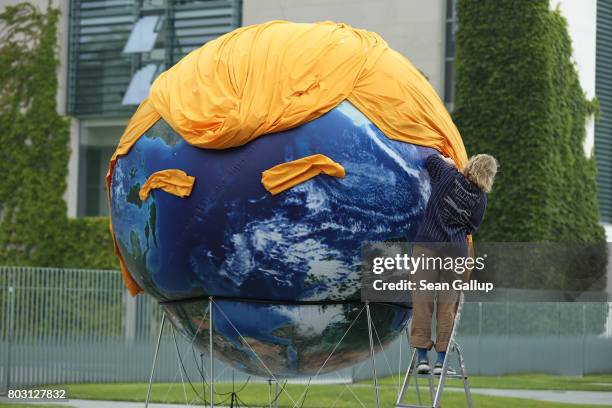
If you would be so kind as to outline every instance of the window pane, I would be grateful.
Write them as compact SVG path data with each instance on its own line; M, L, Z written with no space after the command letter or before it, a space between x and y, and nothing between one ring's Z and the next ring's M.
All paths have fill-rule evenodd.
M82 208L80 215L93 216L108 215L106 192L105 172L110 158L114 150L112 147L100 146L85 146L81 145L81 154L83 162L82 170L84 183L81 187L82 188L80 197L83 201Z
M166 69L178 61L188 52L240 26L241 0L235 0L70 0L70 32L67 111L77 117L129 117L142 97L142 90L148 90L150 68L145 68L151 64Z
M455 31L454 26L456 25L452 22L448 22L446 25L446 47L445 54L447 58L451 58L454 57L455 53Z
M454 18L455 12L455 0L447 0L446 3L446 17L447 19L451 19Z
M154 48L158 33L156 29L160 20L160 16L146 16L139 19L135 24L132 30L123 50L123 53L138 53L149 52Z
M86 204L85 209L85 215L90 216L96 216L99 212L99 199L98 194L100 179L100 154L98 150L94 148L84 148L85 156L85 170L86 174L85 199Z
M446 62L445 67L445 82L444 101L447 103L452 103L454 100L455 72L454 74L454 61L451 60Z
M149 64L142 68L134 75L122 100L122 105L138 105L148 96L149 90L157 69L157 65L153 64Z

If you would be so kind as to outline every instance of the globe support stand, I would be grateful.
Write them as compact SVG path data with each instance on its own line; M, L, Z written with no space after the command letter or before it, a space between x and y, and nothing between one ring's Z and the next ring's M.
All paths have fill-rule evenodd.
M210 372L210 407L214 408L214 368L213 345L213 298L209 296L209 340L210 358L209 362ZM158 336L155 349L148 385L145 403L145 408L148 408L152 388L152 384L159 352L161 341L166 320L166 313L163 312Z
M372 320L370 302L367 300L361 310L315 375L317 377L337 348L359 318L364 309L366 309L371 366L374 383L375 403L375 408L380 408L380 401L378 380L375 361L374 333L376 329ZM210 408L214 408L214 355L213 335L215 314L212 309L216 305L215 298L219 300L218 296L214 298L210 296L207 298L209 318L209 343L210 397ZM154 356L149 381L145 406L147 408L149 403L155 369L165 322L167 317L165 312L163 312ZM298 407L298 402L294 401L284 388L279 387L279 381L269 369L255 351L251 347L251 350L256 356L275 382L274 400L270 402L270 406L274 405L275 408L278 406L278 398L281 392L285 392L294 405ZM239 331L234 325L226 314L217 305L217 310L221 313L238 335L245 341L246 345L250 347ZM299 401L306 393L310 384L310 380L306 390L298 400ZM344 304L345 302L334 301L330 303ZM162 305L167 302L160 302ZM199 331L199 327L194 337ZM177 355L180 361L180 356ZM247 301L254 301L250 299Z
M374 384L374 388L376 408L380 408L378 384L376 368L375 364L374 349L374 344L372 330L372 322L370 310L370 306L369 301L366 301L366 309L368 329L369 340L370 348L370 352L372 371Z
M278 408L279 390L279 384L278 380L274 380L274 385L275 383L274 392L274 398L270 400L270 405L269 403L270 408ZM270 388L271 387L271 383L273 380L269 379Z
M159 333L154 354L150 376L148 385L146 398L145 403L145 408L148 408L149 401L152 388L152 383L155 371L157 359L161 341L163 331L166 319L166 315L163 311L161 320Z

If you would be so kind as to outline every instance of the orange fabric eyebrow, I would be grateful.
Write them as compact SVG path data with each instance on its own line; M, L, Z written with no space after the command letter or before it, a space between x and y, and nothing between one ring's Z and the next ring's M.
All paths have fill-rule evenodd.
M170 194L183 198L188 197L191 193L195 181L195 177L187 175L184 171L176 169L168 169L153 173L142 186L139 192L139 198L143 201L147 199L152 189L158 188Z
M272 195L276 195L296 185L313 178L322 173L335 177L340 178L345 176L345 171L343 167L325 155L317 154L277 165L263 172L261 181L263 185Z

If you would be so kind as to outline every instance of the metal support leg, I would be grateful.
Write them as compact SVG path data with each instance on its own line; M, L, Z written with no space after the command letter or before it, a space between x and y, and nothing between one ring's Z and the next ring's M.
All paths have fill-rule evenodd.
M268 381L268 391L269 399L268 408L272 408L273 399L272 396L272 378L269 378Z
M274 408L278 408L279 390L279 382L277 381L275 381L275 388L274 397L275 395L274 402Z
M445 358L442 369L442 373L441 373L433 402L433 408L439 408L441 403L441 399L443 392L445 384L447 373L448 363L449 357L448 359L448 352Z
M145 403L145 408L147 408L150 400L150 396L152 388L152 383L156 365L161 340L165 323L166 317L165 312L163 312L160 327L159 333L154 354L154 356L150 375Z
M471 388L470 390L468 376L465 364L460 346L457 344L455 344L456 350L458 355L461 373L463 378L464 389L466 397L466 400L468 408L473 408L473 403L471 393Z
M417 369L413 370L413 371L415 386L416 396L417 404L420 405L422 404L421 397L420 389L418 381L418 374L416 370Z
M209 344L210 366L210 407L214 408L214 368L213 345L213 306L214 302L212 297L209 297Z
M375 365L374 350L374 346L372 330L372 322L369 302L366 302L367 321L368 325L368 330L370 346L370 351L372 368L374 383L376 408L380 408L379 396L378 383L376 369Z
M416 349L414 349L414 350L409 361L409 363L408 368L404 377L404 379L396 401L396 405L401 403L409 386L410 378L412 372L413 364L414 359L415 361Z
M434 386L434 382L432 377L431 374L428 378L429 392L430 401L433 401L434 399L434 390L433 392Z
M445 383L447 375L447 371L449 363L449 353L455 345L455 340L458 326L461 316L463 305L464 300L462 292L459 299L456 313L450 338L448 344L446 356L444 360L442 370L433 403L433 407L436 408L440 407L442 395L444 390Z

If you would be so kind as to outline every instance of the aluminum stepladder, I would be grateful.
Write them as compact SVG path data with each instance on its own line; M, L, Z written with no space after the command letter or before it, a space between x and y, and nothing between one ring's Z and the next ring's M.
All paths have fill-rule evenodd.
M461 349L459 345L456 341L456 335L460 320L464 301L464 294L460 292L460 297L457 303L457 307L445 360L443 364L442 373L440 376L434 376L432 373L428 374L419 374L415 371L418 364L417 349L413 350L405 376L395 404L395 408L437 408L441 407L441 401L444 389L445 383L448 378L458 379L462 379L468 408L472 408L473 404L468 377ZM418 381L419 377L428 379L429 393L431 405L422 405ZM417 404L404 404L402 401L408 390L411 377L414 377L415 388ZM447 373L451 354L456 354L459 362L459 368L455 375ZM434 378L439 377L438 382L434 395Z

